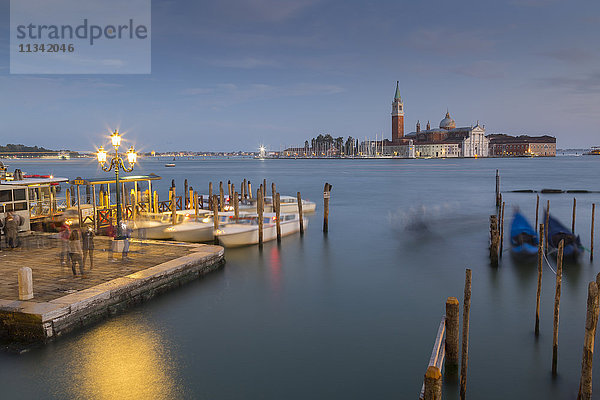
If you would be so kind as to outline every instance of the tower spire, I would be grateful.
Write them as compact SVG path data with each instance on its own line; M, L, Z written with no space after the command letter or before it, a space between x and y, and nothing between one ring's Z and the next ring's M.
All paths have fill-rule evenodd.
M396 100L400 100L401 102L401 97L399 89L399 81L397 81L396 92L395 90L395 95L394 99Z

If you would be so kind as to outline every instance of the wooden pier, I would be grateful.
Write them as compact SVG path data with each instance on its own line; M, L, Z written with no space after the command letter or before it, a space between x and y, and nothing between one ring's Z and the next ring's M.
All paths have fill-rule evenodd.
M109 261L108 239L97 238L93 269L86 268L83 276L73 276L70 266L61 266L59 260L60 247L46 246L39 248L23 248L2 252L10 254L0 266L1 275L0 296L0 338L10 342L45 342L125 310L159 294L216 270L224 265L224 249L219 246L196 244L185 245L166 242L132 242L128 260L121 262L121 254L114 253L115 261ZM33 299L24 301L19 299L18 271L24 265L31 267L33 280ZM36 240L50 240L47 235L36 235Z

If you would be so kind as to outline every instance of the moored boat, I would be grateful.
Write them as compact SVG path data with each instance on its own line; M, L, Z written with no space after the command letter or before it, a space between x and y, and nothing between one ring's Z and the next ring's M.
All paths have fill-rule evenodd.
M228 224L214 232L222 245L226 247L239 247L254 244L258 244L259 240L258 235L258 216L240 218L236 223ZM299 218L299 214L281 214L280 228L282 237L298 232L300 228ZM276 216L272 213L266 213L263 218L263 242L265 242L276 239L277 235L276 226ZM303 218L305 228L308 223L307 219Z
M280 213L299 213L297 198L292 196L280 195ZM303 199L302 200L302 209L303 213L310 213L315 211L316 207L316 203ZM273 203L272 196L265 196L265 212L274 212L273 207Z
M561 240L564 240L563 257L577 258L584 250L580 240L580 237L572 232L559 221L551 215L548 215L548 225L546 227L548 238L548 246L554 249L557 249Z
M521 257L531 257L536 255L538 251L539 239L535 230L520 211L515 211L515 212L511 226L510 234L511 246L511 252L514 256Z

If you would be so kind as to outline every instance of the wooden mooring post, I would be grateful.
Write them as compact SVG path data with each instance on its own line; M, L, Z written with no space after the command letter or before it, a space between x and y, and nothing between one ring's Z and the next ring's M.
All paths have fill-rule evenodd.
M424 391L423 400L442 400L442 377L441 372L439 368L435 366L429 366L425 374L424 385Z
M572 220L572 233L575 233L575 228L576 210L576 198L573 198L573 203Z
M539 336L539 324L540 304L541 290L542 278L543 256L543 243L542 239L544 235L544 225L539 223L539 231L538 250L538 254L537 267L538 271L537 278L536 308L535 327L535 337Z
M501 229L500 234L499 253L499 258L502 258L503 248L504 228L504 216L505 206L505 202L502 202L501 215Z
M587 308L584 339L581 376L578 396L577 400L592 400L592 371L593 357L595 337L599 313L598 296L598 287L596 281L591 281L588 286Z
M545 244L544 243L546 254L548 250L548 234L549 228L548 230L549 220L549 212L550 202L551 201L547 200L546 214L545 219L544 242Z
M263 242L263 227L264 223L263 219L264 203L262 195L262 188L258 188L260 189L257 189L257 203L258 225L258 238L259 246L262 246Z
M490 262L493 267L497 267L498 265L499 234L498 229L498 219L497 215L491 215L490 218L490 249L489 247Z
M223 183L224 182L220 181L219 186L219 201L220 211L223 212L224 210L224 194Z
M213 187L212 182L209 182L209 195L208 193L209 199L209 209L213 210L212 209L213 191Z
M216 232L219 226L219 215L218 204L218 200L216 195L213 195L212 201L213 221L213 228Z
M594 250L594 229L595 209L595 203L592 203L591 225L591 232L590 251L590 262L594 261L593 260Z
M247 188L248 198L251 199L252 199L252 188L251 183L248 179L247 184Z
M236 222L239 218L239 200L238 193L236 192L234 192L233 203L234 201L234 215Z
M328 226L329 206L330 192L333 186L326 182L324 186L323 199L324 197L324 215L323 228L323 232L326 233L328 232Z
M554 308L553 327L553 344L552 367L552 375L555 376L557 375L558 347L558 338L559 318L560 298L561 294L562 276L563 251L564 249L564 240L561 240L558 247L557 261L556 280L556 284Z
M297 196L298 210L299 216L300 232L301 236L304 232L303 215L302 204L301 193L299 192L297 192Z
M468 365L468 353L469 331L469 322L471 298L471 290L472 274L471 269L466 269L465 280L465 284L463 306L463 319L462 342L461 368L460 373L460 399L464 400L466 397L467 369Z
M241 189L242 193L242 197L245 199L247 199L248 195L247 186L247 181L244 177L244 179L242 183Z
M499 170L496 170L496 207L500 207L501 203L500 185L500 181Z
M184 181L184 195L182 201L183 201L182 208L184 209L188 209L189 207L190 209L189 204L191 200L191 196L188 196L189 194L188 180L186 178Z
M174 226L177 222L177 216L176 197L176 188L173 186L171 189L171 203L172 219L172 223Z
M229 179L227 184L228 186L228 196L230 204L231 206L232 200L233 190L231 181Z
M280 193L276 193L274 198L273 199L273 206L275 207L276 219L276 226L277 242L281 242L281 229L280 216L281 218L280 209Z
M272 192L272 198L273 208L273 212L275 212L275 206L274 208L276 193L276 185L273 181L271 186Z
M444 365L446 369L446 372L456 372L459 362L459 344L460 340L459 335L459 321L460 307L458 299L455 297L448 297L446 301L446 317L445 321L446 327L445 350L445 360Z
M536 227L538 226L539 208L539 194L536 194L536 208L535 223L534 227Z

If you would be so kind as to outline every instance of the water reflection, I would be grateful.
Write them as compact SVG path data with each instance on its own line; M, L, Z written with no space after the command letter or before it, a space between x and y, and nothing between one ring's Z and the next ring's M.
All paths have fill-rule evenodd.
M142 323L137 319L124 318L119 320L111 321L82 335L73 347L72 362L67 368L66 375L72 380L67 383L72 398L103 399L169 399L182 397L181 391L177 385L171 360L164 346L165 340L153 327Z

